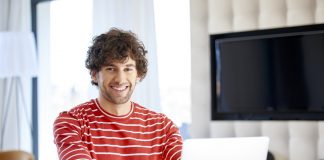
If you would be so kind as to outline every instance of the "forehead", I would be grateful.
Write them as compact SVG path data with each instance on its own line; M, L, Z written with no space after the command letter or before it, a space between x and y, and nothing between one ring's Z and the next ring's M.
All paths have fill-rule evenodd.
M109 62L107 62L108 67L109 65L118 66L123 66L121 65L130 66L136 66L136 61L129 57L128 57L123 60L112 60Z

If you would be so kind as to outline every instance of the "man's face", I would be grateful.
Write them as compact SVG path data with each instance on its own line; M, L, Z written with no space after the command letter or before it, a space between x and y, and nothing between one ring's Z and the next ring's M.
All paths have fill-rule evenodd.
M99 72L95 73L92 78L94 78L96 82L97 81L99 89L99 96L100 96L110 102L116 104L123 104L129 101L132 94L134 90L136 83L140 78L138 76L136 68L136 63L133 59L129 58L127 58L125 62L113 62L107 65L102 67Z

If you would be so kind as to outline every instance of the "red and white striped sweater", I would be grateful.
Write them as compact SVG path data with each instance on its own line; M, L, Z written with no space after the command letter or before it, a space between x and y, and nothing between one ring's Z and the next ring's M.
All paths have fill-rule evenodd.
M172 121L162 114L151 111L135 103L133 103L131 111L126 116L114 116L104 111L96 100L92 100L75 107L69 111L60 113L54 123L54 141L57 147L60 160L74 160L78 159L95 160L177 160L181 158L182 140L178 129Z

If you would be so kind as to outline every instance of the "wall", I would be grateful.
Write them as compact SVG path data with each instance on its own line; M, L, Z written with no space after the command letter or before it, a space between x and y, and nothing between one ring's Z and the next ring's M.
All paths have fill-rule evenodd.
M191 0L191 42L192 46L191 50L192 82L192 113L191 136L195 138L200 137L220 137L243 136L260 136L262 135L269 136L271 140L269 150L273 152L277 160L309 160L324 159L324 121L210 121L210 110L211 106L210 87L210 77L209 40L209 34L239 31L302 25L307 24L324 23L324 0L225 0Z

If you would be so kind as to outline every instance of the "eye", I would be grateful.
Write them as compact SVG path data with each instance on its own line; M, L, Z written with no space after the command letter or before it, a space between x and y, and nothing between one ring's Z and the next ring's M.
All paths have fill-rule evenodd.
M113 67L106 67L105 70L110 71L114 71L116 69Z
M127 72L133 71L135 69L131 68L125 68L124 70Z

